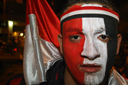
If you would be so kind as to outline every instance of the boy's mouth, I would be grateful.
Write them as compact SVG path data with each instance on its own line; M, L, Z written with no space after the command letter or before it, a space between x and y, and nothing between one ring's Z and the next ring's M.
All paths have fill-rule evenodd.
M96 73L97 72L102 68L101 65L91 64L81 64L79 67L81 71L88 73Z

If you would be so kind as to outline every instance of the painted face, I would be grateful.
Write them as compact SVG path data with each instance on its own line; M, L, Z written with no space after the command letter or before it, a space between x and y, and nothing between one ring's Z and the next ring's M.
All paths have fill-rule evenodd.
M116 32L115 30L111 31L109 30L114 27L109 26L109 28L104 24L108 23L107 24L111 22L107 21L103 18L98 18L94 17L96 18L77 18L66 21L63 24L63 52L66 64L71 73L76 80L78 82L81 84L100 84L103 80L106 74L106 67L109 66L109 69L108 67L109 71L112 66L109 65L109 61L114 60L115 57L111 58L108 58L109 54L110 56L110 57L115 55L116 51L116 40L115 38ZM114 49L110 50L115 53L112 53L112 56L110 51L108 51L108 49L110 45L115 45L114 46ZM113 37L114 39L114 44L113 41ZM109 46L108 43L110 44Z

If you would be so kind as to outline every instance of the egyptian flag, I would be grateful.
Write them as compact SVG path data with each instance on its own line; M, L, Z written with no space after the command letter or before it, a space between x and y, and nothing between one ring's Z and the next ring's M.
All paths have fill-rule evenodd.
M50 65L57 60L61 59L60 54L58 48L59 48L59 44L57 38L57 37L60 32L60 22L58 18L48 4L46 0L27 0L26 11L26 22L25 39L24 54L23 61L23 65L25 81L27 85L38 84L42 82L46 82L46 75L45 75L47 70L49 69Z

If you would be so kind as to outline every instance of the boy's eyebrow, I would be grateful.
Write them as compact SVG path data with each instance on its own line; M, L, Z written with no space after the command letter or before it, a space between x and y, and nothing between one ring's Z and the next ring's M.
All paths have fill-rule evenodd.
M70 28L65 31L67 32L74 32L72 31L82 32L82 29L80 28Z
M95 31L96 34L100 33L104 31L106 31L106 29L102 28L99 29Z

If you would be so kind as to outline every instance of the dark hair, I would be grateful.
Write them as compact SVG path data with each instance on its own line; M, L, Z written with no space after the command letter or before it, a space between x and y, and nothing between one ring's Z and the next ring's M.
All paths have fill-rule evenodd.
M90 4L93 3L97 3L103 5L103 6L108 8L118 13L118 11L115 5L115 4L108 0L68 0L67 5L66 3L61 12L61 14L62 14L69 8L74 5L78 3L78 4L85 3L89 4L90 2Z

